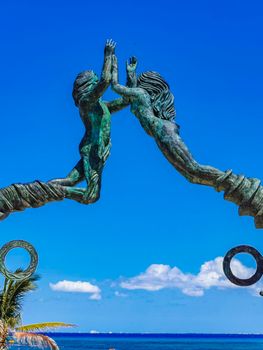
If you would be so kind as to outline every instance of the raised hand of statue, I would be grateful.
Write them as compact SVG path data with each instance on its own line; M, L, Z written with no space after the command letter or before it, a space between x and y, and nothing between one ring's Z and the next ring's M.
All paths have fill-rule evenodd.
M127 72L135 72L137 67L138 62L136 57L134 56L133 56L129 58L130 59L126 61L126 68Z
M101 75L103 87L103 94L109 85L111 81L112 60L113 55L114 55L116 44L112 39L108 39L106 42L104 49L104 60L102 73Z
M115 43L112 39L108 39L106 42L104 50L104 55L106 56L110 56L114 54L115 53L116 41Z
M133 56L128 59L130 60L127 60L126 64L127 80L127 84L125 84L129 87L136 87L137 85L137 81L136 72L137 64L138 62L136 57L134 56Z

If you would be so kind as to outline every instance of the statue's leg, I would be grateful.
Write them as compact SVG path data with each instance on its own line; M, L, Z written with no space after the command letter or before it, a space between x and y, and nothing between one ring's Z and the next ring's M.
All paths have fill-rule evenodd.
M100 195L101 179L101 174L102 170L101 161L96 152L92 153L87 155L82 154L81 165L81 171L76 172L76 166L73 170L67 179L67 183L63 181L66 181L62 179L64 184L66 184L65 189L66 194L65 195L66 198L75 200L83 204L90 204L95 202L99 199ZM71 187L71 184L76 183L76 180L80 180L78 174L80 174L81 180L87 179L86 180L87 185L86 188L81 188ZM68 179L73 181L68 181Z
M92 169L90 173L90 179L89 184L87 188L83 188L69 187L67 186L63 187L65 190L65 198L72 199L77 201L83 204L90 204L94 203L99 200L100 196L101 182L101 172L95 171L97 170Z
M257 228L263 228L263 187L260 180L255 178L249 178L242 175L236 175L231 170L223 171L210 166L199 164L193 157L180 136L176 133L167 133L167 137L165 139L158 128L154 136L160 149L172 165L189 181L194 184L200 184L213 187L217 192L224 191L224 198L239 205L239 215L249 215L255 217L255 224Z
M100 199L101 181L102 171L105 163L98 155L98 151L97 147L93 149L89 157L83 157L83 160L84 172L87 183L87 189L84 196L83 197L82 203L87 204L93 203Z
M65 186L64 188L63 186L65 193L65 198L74 200L78 202L82 203L83 199L83 197L85 194L87 190L84 188L80 188Z
M81 159L67 176L66 178L62 178L56 179L49 181L49 183L56 184L63 186L74 186L79 183L83 181L85 177L84 174L83 163L83 159Z
M187 147L181 138L178 133L174 133L169 146L169 150L167 153L167 157L177 170L186 178L192 183L213 186L216 184L218 177L225 173L213 167L205 165L200 164L195 160ZM159 145L159 147L164 145Z
M93 203L99 200L100 196L101 187L101 183L102 169L92 169L91 172L91 176L90 180L89 185L85 194L83 198L83 203L86 204L84 203L88 204Z

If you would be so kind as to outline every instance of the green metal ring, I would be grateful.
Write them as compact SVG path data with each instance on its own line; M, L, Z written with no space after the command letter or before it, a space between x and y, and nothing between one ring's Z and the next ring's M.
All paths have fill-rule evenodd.
M0 250L0 272L7 278L11 280L16 280L18 281L26 279L30 277L36 270L38 263L38 255L34 247L29 243L25 241L21 240L14 240L5 244ZM15 273L8 270L5 265L5 260L6 256L10 250L14 249L15 248L21 248L26 249L30 256L30 263L27 269L18 273Z

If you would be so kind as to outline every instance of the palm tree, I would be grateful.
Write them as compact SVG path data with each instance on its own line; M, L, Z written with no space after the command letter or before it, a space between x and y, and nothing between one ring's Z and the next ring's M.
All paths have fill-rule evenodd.
M3 290L0 291L0 350L7 350L7 340L10 333L14 339L18 342L32 346L36 346L41 348L48 347L52 350L57 350L59 349L55 341L46 335L34 333L36 332L59 327L70 327L74 325L58 322L48 322L23 326L21 325L22 321L21 320L22 302L24 297L27 293L36 289L36 282L40 277L34 273L30 278L19 281L12 280L5 278ZM20 269L15 272L20 273Z

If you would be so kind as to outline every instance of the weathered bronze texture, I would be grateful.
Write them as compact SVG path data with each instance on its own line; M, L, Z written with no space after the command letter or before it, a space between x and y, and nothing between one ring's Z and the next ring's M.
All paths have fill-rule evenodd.
M107 159L110 153L111 143L110 133L111 129L111 114L119 111L129 105L133 114L138 118L146 133L153 137L162 153L178 172L184 176L189 182L213 187L218 192L223 191L225 199L235 203L239 206L239 215L249 215L254 217L256 228L263 228L263 188L259 179L234 174L232 170L222 171L214 167L200 164L196 161L179 135L179 128L175 121L174 97L170 90L169 86L159 73L151 71L143 73L138 77L136 76L137 60L134 56L127 63L127 86L120 85L118 81L118 66L115 54L115 43L110 39L106 44L104 50L104 61L100 80L92 70L84 71L77 76L73 88L73 97L75 104L79 109L80 116L85 127L85 133L79 146L80 160L65 178L55 179L46 183L39 181L27 184L15 184L0 190L0 220L5 219L10 213L23 210L30 207L38 207L52 201L58 201L68 198L84 204L90 204L96 202L100 197L102 173ZM122 96L118 99L110 102L102 101L102 96L111 83L114 91ZM73 187L85 180L87 184L85 188Z
M5 244L0 250L0 272L7 278L11 280L23 280L28 278L32 275L33 275L36 270L38 263L38 255L34 247L29 243L25 241L21 240L14 240ZM10 250L11 250L16 248L24 248L30 255L30 263L27 269L23 271L16 272L12 272L7 269L5 265L5 260L6 256Z
M66 198L74 200L84 204L90 204L96 202L100 196L101 182L102 172L106 161L110 153L111 143L110 135L111 127L111 113L115 113L128 106L127 102L123 97L109 102L103 101L101 97L109 86L111 82L112 58L116 44L111 40L107 40L104 50L104 62L100 80L95 73L91 70L84 71L78 75L74 83L72 95L76 106L79 108L80 115L86 130L83 138L79 146L81 159L79 161L66 178L52 180L46 183L39 181L26 184L15 184L6 188L0 189L0 220L4 220L10 213L23 210L27 208L36 208L53 201L60 201ZM73 187L84 180L86 180L87 188L79 188Z
M10 213L18 211L22 211L27 208L34 208L39 207L49 202L55 201L59 201L64 199L66 195L64 187L52 184L53 183L45 183L40 181L36 181L28 184L14 184L8 187L4 188L0 190L0 220L4 220Z
M111 82L112 58L116 44L110 39L106 44L104 51L104 62L100 80L92 70L85 71L79 74L75 80L72 94L76 106L78 107L81 118L86 130L83 138L79 146L79 149L81 158L73 169L66 178L54 180L50 183L65 186L66 196L68 198L73 199L85 204L90 204L96 202L100 196L102 171L109 156L111 147L111 141L110 137L111 127L111 114L124 108L129 105L123 98L110 102L104 102L101 98ZM85 180L86 180L87 186L86 190L72 187Z
M150 71L142 74L137 78L135 73L137 65L137 60L133 57L127 65L128 81L132 81L132 86L124 86L119 84L118 79L118 65L116 56L114 54L113 59L112 82L112 87L114 91L124 97L130 103L132 112L139 120L146 133L154 138L160 150L171 164L191 183L204 185L213 187L217 192L224 191L224 198L239 205L239 215L249 215L255 217L255 224L257 228L263 228L263 188L259 179L234 174L232 170L222 171L210 166L202 165L195 160L185 144L179 134L179 128L174 120L175 116L174 97L170 91L169 86L159 73Z

